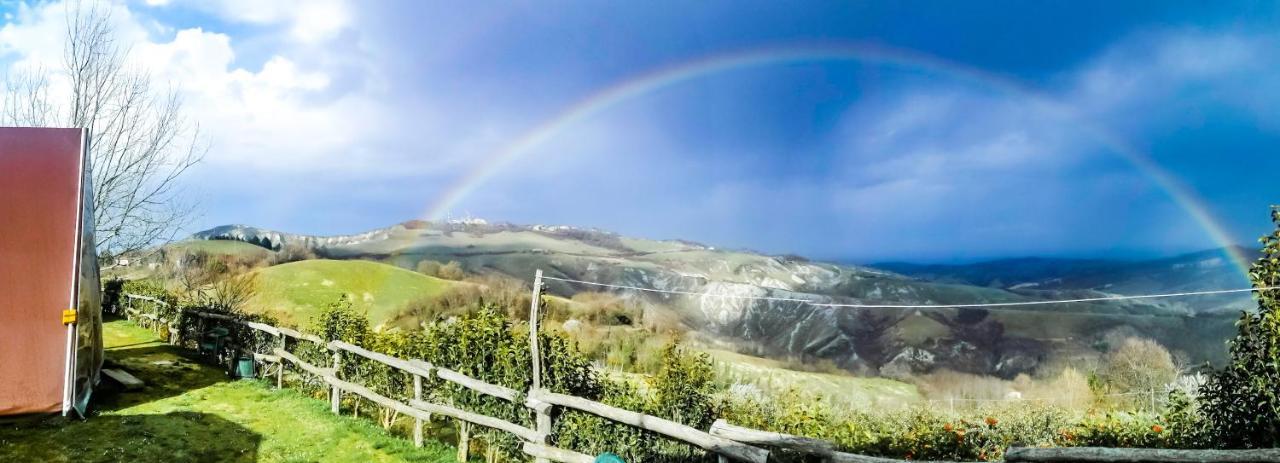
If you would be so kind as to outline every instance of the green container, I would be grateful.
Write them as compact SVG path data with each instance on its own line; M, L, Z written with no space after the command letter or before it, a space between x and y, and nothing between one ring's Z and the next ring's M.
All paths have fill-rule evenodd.
M595 460L595 463L625 463L622 458L614 454L605 452L607 453L600 454Z
M255 363L253 357L246 357L242 356L236 360L233 376L237 378L255 378Z

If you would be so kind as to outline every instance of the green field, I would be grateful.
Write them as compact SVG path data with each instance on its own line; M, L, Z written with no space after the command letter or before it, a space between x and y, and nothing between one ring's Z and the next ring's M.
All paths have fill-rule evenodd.
M307 260L273 266L253 271L257 279L258 294L247 304L246 311L269 314L284 324L305 327L316 313L345 294L351 299L354 307L364 312L373 324L377 325L394 317L406 303L417 298L439 293L452 284L461 284L424 275L387 264L358 260Z
M744 355L717 349L705 349L717 366L717 373L723 380L755 386L768 395L775 397L792 390L806 397L820 398L835 406L858 409L869 409L901 406L920 401L921 396L915 385L885 378L871 377L860 377L844 373L828 373L799 371L787 368L785 363L774 360Z
M106 322L104 329L108 360L132 373L147 384L141 391L116 392L103 388L96 393L90 418L83 421L52 417L39 421L0 424L0 462L295 462L324 461L347 462L455 462L456 449L431 440L419 450L407 440L389 434L368 421L346 417L336 417L329 413L327 402L306 397L292 389L277 390L263 382L252 380L230 381L221 370L194 361L189 352L161 343L148 331L124 320Z
M264 257L273 252L263 247L235 240L185 240L172 243L164 246L171 250L193 252L200 251L215 255L258 256Z

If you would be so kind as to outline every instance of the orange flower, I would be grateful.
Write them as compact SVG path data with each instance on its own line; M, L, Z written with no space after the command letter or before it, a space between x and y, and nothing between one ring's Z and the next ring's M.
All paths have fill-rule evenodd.
M945 425L944 423L943 429L948 432L952 431L954 428L954 426L950 423L946 423Z
M1156 433L1160 433L1163 432L1164 428L1160 425L1158 424L1154 424L1156 425L1152 425L1151 430Z
M988 416L985 420L986 424L990 426L995 426L999 422L996 418Z

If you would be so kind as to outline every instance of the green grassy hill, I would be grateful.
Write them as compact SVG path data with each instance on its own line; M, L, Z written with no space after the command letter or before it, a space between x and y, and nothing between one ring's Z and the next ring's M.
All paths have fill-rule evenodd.
M254 271L257 279L258 293L248 304L247 311L267 314L276 317L283 324L305 327L316 313L345 294L351 299L354 307L364 311L374 326L390 319L408 302L417 298L436 294L453 284L462 284L431 277L390 265L362 260L308 260L272 266Z
M249 257L266 256L274 252L263 247L235 240L185 240L172 243L164 247L174 251L185 251L190 252L201 251L216 255L231 255Z

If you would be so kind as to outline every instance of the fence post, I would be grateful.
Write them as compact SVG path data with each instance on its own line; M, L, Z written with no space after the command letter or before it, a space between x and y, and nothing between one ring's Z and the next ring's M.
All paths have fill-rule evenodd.
M175 312L173 326L171 326L171 344L179 347L183 346L182 328L186 318L185 310L178 308Z
M531 303L529 328L530 334L530 343L532 362L532 389L541 389L541 364L538 334L538 314L542 285L542 269L537 269L535 275L533 285Z
M461 462L465 462L469 460L470 423L462 420L458 420L459 426L459 439L457 461Z
M277 389L283 389L283 375L286 363L286 362L282 357L277 363ZM287 351L287 337L282 333L277 335L279 342L279 348L283 351Z
M421 448L423 445L423 421L419 418L415 418L414 433L413 435L415 447ZM422 377L416 374L413 375L414 395L414 399L420 401L422 400Z
M535 423L536 427L536 432L540 435L541 441L537 444L550 444L553 423L551 413L552 404L537 400L531 397L526 397L525 405L535 411L536 417ZM534 463L550 463L549 459L538 457L534 459Z
M340 391L335 383L331 389L331 410L335 415L339 414L340 400ZM333 374L334 378L338 378L339 374L338 374L341 364L341 353L339 349L334 349L333 354Z

